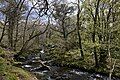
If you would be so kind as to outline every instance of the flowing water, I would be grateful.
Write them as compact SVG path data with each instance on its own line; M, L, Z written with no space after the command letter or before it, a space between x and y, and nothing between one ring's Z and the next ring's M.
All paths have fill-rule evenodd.
M101 75L99 74L84 72L78 69L74 69L66 67L62 67L54 66L51 64L50 65L51 61L41 61L39 57L35 57L31 59L29 59L25 62L24 63L21 67L35 74L38 79L41 80L108 80L110 79L106 76ZM120 79L114 78L111 79L114 80L120 80ZM45 64L48 66L46 66L42 65ZM43 64L41 64L42 62Z
M53 66L53 64L51 64L51 61L44 61L46 60L41 61L41 57L40 56L36 56L32 55L33 56L29 56L27 60L21 65L21 67L35 74L38 79L41 80L108 80L110 79L106 76L105 76L98 74L85 72L78 69L69 68L67 67L63 67ZM112 78L112 80L120 80L120 79L116 78ZM43 57L42 59L44 59Z

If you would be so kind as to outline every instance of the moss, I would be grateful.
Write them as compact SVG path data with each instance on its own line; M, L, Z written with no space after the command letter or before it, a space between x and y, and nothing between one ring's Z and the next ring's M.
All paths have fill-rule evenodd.
M35 78L36 77L32 75L28 72L20 68L13 66L13 63L17 63L18 62L14 62L13 58L13 54L15 54L15 52L10 51L0 48L0 80L2 79L3 80L38 80Z
M12 74L16 74L14 75L18 77L21 79L28 80L31 74L28 72L23 70L23 69L15 67L12 67L11 72Z
M17 77L13 74L12 74L10 70L12 66L13 65L8 64L8 62L4 59L0 58L0 62L1 60L0 65L0 74L3 78L5 80L17 80Z
M28 72L20 68L13 66L11 66L13 65L9 63L8 65L8 61L3 58L0 57L0 74L2 78L3 76L3 80L35 80L30 78L35 77L33 76Z
M6 80L18 80L18 79L15 75L10 73L6 73L6 74L3 78Z

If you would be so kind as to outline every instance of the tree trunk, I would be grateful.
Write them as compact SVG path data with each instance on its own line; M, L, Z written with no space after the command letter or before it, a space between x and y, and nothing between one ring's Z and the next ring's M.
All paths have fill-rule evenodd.
M98 58L96 50L96 46L94 46L93 50L94 48L94 53L95 63L95 67L98 67L99 66L98 62ZM92 40L95 45L96 40L95 42L95 28L92 36L93 40Z
M9 21L8 34L9 46L9 48L13 50L13 35L14 23L13 21L15 20L12 19L7 20Z
M97 2L95 10L95 16L93 16L93 22L94 20L93 29L92 40L94 44L94 49L93 47L94 53L95 63L95 67L99 67L98 58L96 50L96 44L95 46L96 40L95 41L96 37L96 30L97 22L97 18L99 11L99 6L100 0L97 0ZM93 15L94 15L94 14L93 13Z
M78 8L77 17L77 23L76 24L78 37L79 41L79 45L81 56L82 59L84 59L84 55L82 47L81 36L80 32L79 31L80 23L79 25L80 17L79 19L80 11L80 5L79 4L80 4L79 0L78 0L78 5L77 3Z
M3 29L2 34L0 38L0 44L2 42L4 35L7 22L7 18L6 17Z
M16 30L15 38L14 45L14 51L16 51L16 47L18 40L18 27L19 23L18 25L19 20L17 21Z

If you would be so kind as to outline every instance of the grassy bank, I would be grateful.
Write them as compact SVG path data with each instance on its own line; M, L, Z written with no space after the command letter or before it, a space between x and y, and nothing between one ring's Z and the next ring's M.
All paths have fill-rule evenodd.
M20 68L14 66L13 67L14 63L16 63L13 58L13 56L15 53L16 52L12 52L12 51L1 48L0 49L0 80L37 80L37 78L35 76L28 72Z

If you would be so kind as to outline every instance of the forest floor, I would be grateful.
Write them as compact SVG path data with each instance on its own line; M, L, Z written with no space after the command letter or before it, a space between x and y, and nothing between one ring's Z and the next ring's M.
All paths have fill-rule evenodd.
M13 58L13 56L15 53L15 52L8 50L4 49L0 47L0 80L38 80L34 75L20 68L13 66L16 62L15 61Z

